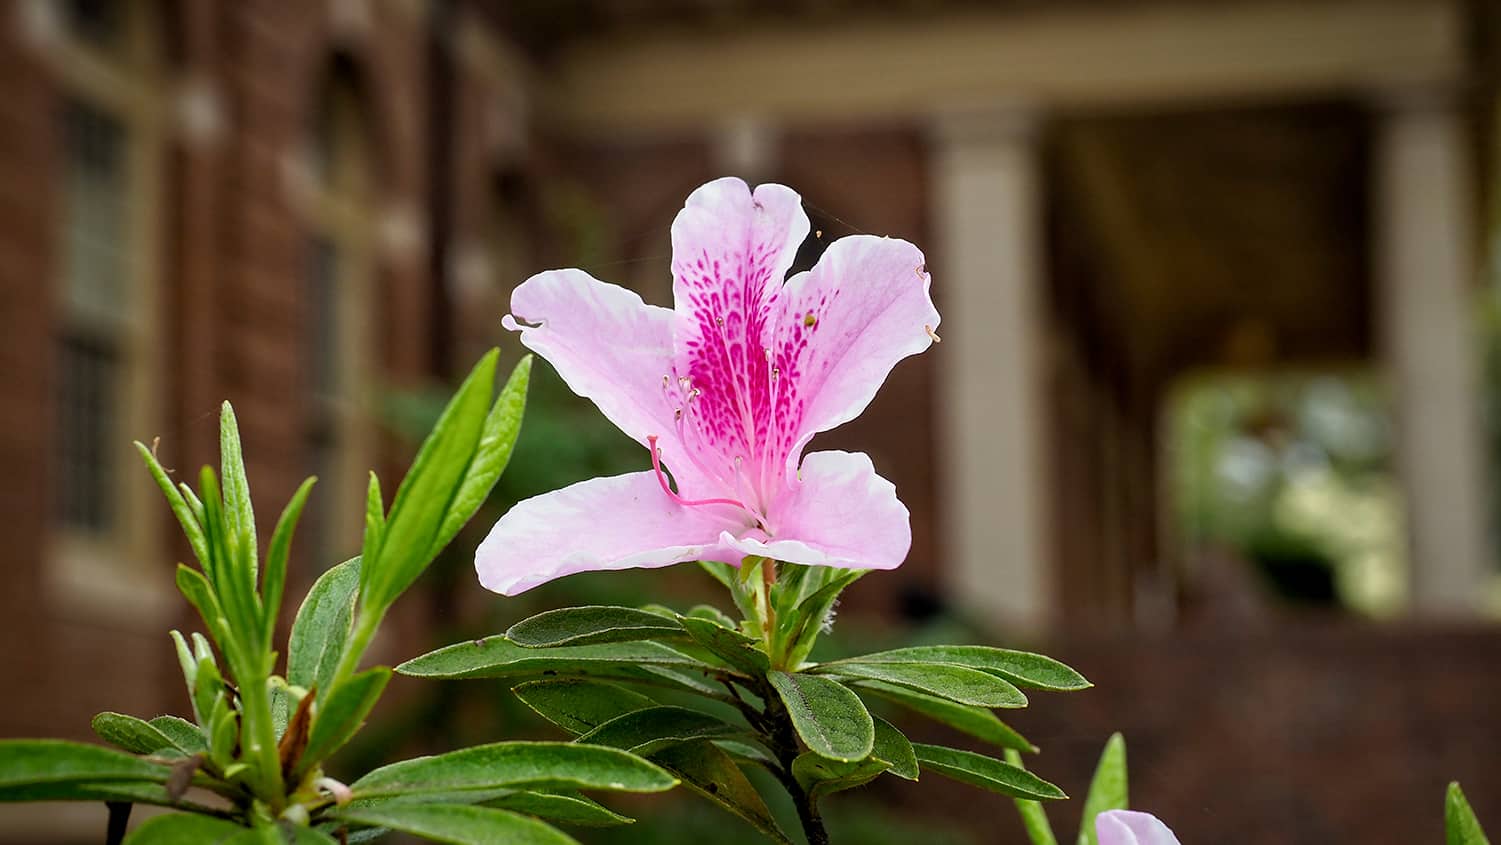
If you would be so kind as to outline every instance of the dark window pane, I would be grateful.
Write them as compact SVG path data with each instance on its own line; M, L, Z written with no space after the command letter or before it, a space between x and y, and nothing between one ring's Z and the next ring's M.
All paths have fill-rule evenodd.
M75 38L98 47L108 48L118 44L123 26L124 11L120 0L66 0L65 7L66 20L70 32Z
M56 438L58 476L56 512L63 525L93 533L106 533L112 527L115 516L113 505L113 451L120 448L114 430L118 392L119 363L116 351L110 342L81 335L71 335L63 338L59 346L58 376L56 386L59 411Z

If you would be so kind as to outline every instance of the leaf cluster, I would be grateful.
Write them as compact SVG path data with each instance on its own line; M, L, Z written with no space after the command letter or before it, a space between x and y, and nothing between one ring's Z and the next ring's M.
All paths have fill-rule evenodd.
M376 475L370 474L362 554L323 572L304 599L292 625L281 674L274 645L294 533L315 479L304 481L283 510L262 556L234 411L226 402L221 413L221 467L202 469L196 488L174 481L151 448L135 444L180 524L199 566L178 565L176 585L202 619L205 633L171 633L188 693L192 719L168 715L145 719L106 711L92 721L97 736L117 749L52 740L0 740L0 801L69 800L106 801L111 809L110 841L133 843L327 843L368 839L388 829L448 843L568 843L574 840L547 823L612 824L630 821L583 796L577 790L660 791L677 783L665 769L624 752L600 746L559 743L498 743L384 766L346 785L326 775L325 764L363 725L392 675L389 667L360 668L360 663L388 610L483 503L509 460L523 417L531 360L523 359L494 397L497 355L493 350L476 365L427 436L387 511ZM183 811L153 817L124 838L126 819L133 804L152 804Z
M762 767L790 794L809 842L825 842L818 803L830 795L864 785L883 775L912 781L927 773L1030 801L1064 798L1063 791L1012 762L970 750L911 742L895 725L871 712L880 705L893 705L951 727L1000 750L1035 751L1035 747L995 714L1028 705L1026 690L1068 691L1090 686L1082 676L1060 662L1038 654L979 645L909 647L820 663L809 660L816 639L830 625L839 594L860 576L859 572L749 559L738 568L708 562L702 566L728 590L740 620L706 604L681 613L665 607L588 606L547 611L514 624L506 633L450 645L398 666L398 673L425 678L502 679L532 709L574 737L574 743L624 749L664 767L690 789L779 843L794 841L778 824L744 768Z

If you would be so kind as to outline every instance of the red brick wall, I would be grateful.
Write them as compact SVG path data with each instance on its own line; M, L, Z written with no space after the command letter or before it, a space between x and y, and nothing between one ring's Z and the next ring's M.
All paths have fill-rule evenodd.
M217 105L218 131L187 132L176 121L178 101L168 97L169 131L162 226L160 341L167 364L156 406L164 409L161 432L130 432L145 439L160 433L163 462L182 471L216 459L218 401L234 401L245 440L248 468L266 531L307 467L302 422L305 405L308 225L289 198L288 165L306 144L322 84L334 55L345 55L367 82L380 208L401 208L421 226L427 196L425 147L426 37L423 18L395 3L369 3L353 26L335 27L327 3L251 0L244 2L162 4L163 41L168 45L167 91L176 93L187 79L205 87ZM46 46L26 37L17 4L0 16L0 199L0 461L8 476L0 491L0 517L8 527L3 555L8 582L0 594L0 628L8 642L34 645L0 649L0 672L25 692L0 701L0 735L87 736L90 715L110 708L145 715L182 709L170 644L161 628L104 622L43 597L50 547L51 365L57 187L55 96ZM431 373L430 298L423 238L409 251L377 247L379 287L376 302L380 382L413 387ZM173 556L160 561L159 574L169 588L172 563L188 554L163 506L159 525ZM314 575L306 561L298 561L291 596ZM156 496L143 474L139 495ZM198 628L186 610L178 624Z

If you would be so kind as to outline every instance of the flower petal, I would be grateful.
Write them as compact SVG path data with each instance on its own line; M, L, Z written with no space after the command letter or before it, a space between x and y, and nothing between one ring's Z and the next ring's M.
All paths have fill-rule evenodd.
M631 438L644 445L648 436L657 435L667 465L676 473L685 472L689 464L678 443L673 418L673 405L663 386L672 370L672 310L645 304L636 292L597 280L579 269L545 271L526 280L512 292L511 313L501 321L506 328L519 331L523 344L549 362L573 392L594 402L607 418Z
M672 224L676 375L684 379L682 407L687 409L696 452L723 477L733 477L733 459L753 460L767 417L769 363L766 356L765 328L772 317L783 280L810 226L797 194L783 185L759 185L753 193L741 179L727 178L711 182L694 191Z
M1096 832L1099 845L1181 845L1178 839L1166 825L1151 814L1126 810L1111 810L1097 814L1095 821Z
M856 569L893 569L902 563L911 548L910 514L897 498L894 485L877 474L867 454L838 451L823 451L807 454L796 479L785 488L782 496L773 503L770 517L773 536L767 541L721 535L721 541L744 555L758 555L794 563Z
M905 240L861 235L841 238L830 245L813 269L790 279L782 293L774 343L781 377L778 399L778 450L785 456L789 475L796 467L800 453L813 436L855 418L868 405L897 362L928 348L940 318L930 296L930 279L921 250Z
M580 572L659 567L697 559L738 561L741 556L728 551L716 540L724 530L737 524L718 515L729 509L709 507L693 508L676 505L663 492L651 471L588 480L520 502L498 521L476 552L476 569L482 586L505 595L514 595L560 577Z

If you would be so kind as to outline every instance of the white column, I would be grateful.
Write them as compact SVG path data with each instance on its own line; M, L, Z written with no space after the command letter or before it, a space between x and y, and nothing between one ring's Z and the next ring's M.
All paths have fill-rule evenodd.
M939 405L942 515L947 551L947 587L954 600L989 622L1012 629L1041 629L1053 614L1049 547L1048 493L1045 482L1046 443L1043 434L1042 354L1043 320L1039 301L1042 281L1041 177L1036 121L1020 109L998 112L954 114L940 118L933 139L934 210L941 261L935 269L935 293L943 317Z
M1483 489L1486 460L1480 428L1478 364L1480 351L1473 329L1475 314L1473 287L1471 183L1464 126L1452 101L1439 93L1414 91L1384 101L1376 135L1375 269L1379 284L1383 349L1396 392L1398 465L1407 503L1412 560L1413 611L1422 614L1463 614L1477 611L1489 562Z

